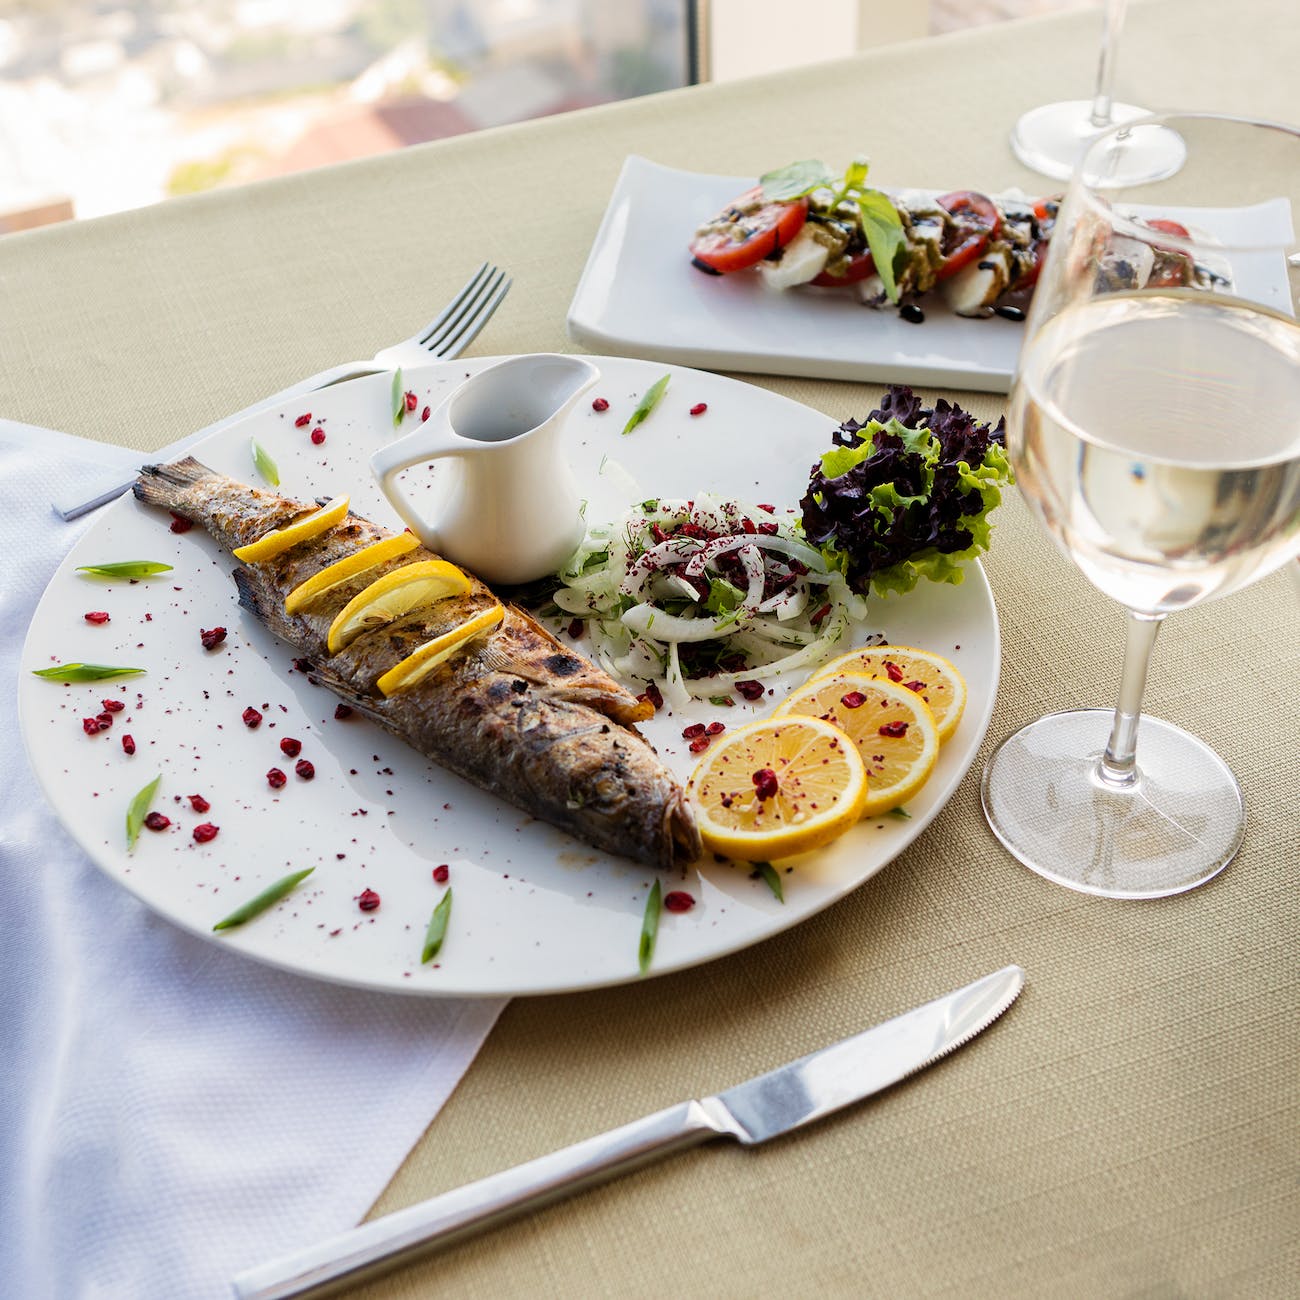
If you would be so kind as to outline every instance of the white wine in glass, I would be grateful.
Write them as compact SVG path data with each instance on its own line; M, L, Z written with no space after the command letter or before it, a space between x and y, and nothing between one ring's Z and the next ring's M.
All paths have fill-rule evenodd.
M1068 178L1090 142L1112 126L1146 116L1150 110L1113 100L1113 84L1120 40L1128 0L1106 0L1103 9L1103 31L1092 100L1066 100L1042 105L1023 114L1014 125L1010 139L1011 148L1022 163L1039 173L1057 179ZM1128 181L1154 180L1174 173L1182 163L1182 148L1176 134L1147 132L1140 148L1128 150L1125 160Z
M1155 897L1189 889L1221 871L1240 845L1244 829L1242 792L1227 766L1202 740L1140 711L1155 635L1167 614L1239 589L1300 554L1300 329L1293 314L1299 288L1293 213L1300 213L1300 130L1209 115L1170 115L1115 129L1092 145L1066 193L1034 300L1008 415L1008 446L1020 490L1050 535L1093 585L1128 609L1128 636L1117 709L1079 709L1046 716L1004 740L985 769L981 792L990 826L1011 852L1042 875L1079 890L1116 897ZM1113 183L1126 172L1125 143L1146 130L1177 134L1186 156L1178 176L1134 189Z

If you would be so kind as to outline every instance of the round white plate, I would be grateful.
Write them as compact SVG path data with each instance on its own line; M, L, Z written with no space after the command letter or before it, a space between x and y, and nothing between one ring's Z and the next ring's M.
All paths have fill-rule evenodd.
M638 943L652 870L602 854L452 776L359 717L335 720L335 698L293 668L295 652L239 609L230 574L236 563L199 528L173 535L168 515L127 498L106 509L62 564L39 605L25 645L20 687L22 729L34 770L58 816L97 865L151 907L188 930L273 965L349 985L434 995L537 994L610 985L638 978ZM663 914L651 974L679 970L735 951L798 923L869 879L926 828L972 764L993 708L999 661L998 623L985 575L972 563L961 587L924 585L905 597L872 602L869 632L949 655L969 682L967 713L905 821L892 815L867 821L829 848L782 872L784 904L744 866L708 860L663 884L695 896L692 911ZM565 428L565 444L596 521L627 507L633 478L639 495L688 496L703 489L795 507L837 421L760 388L678 367L659 407L628 437L620 432L638 399L667 367L628 359L594 358L603 374L590 395L608 399L604 414L582 399ZM396 436L389 412L390 376L379 374L262 412L208 438L195 453L205 464L241 480L259 482L249 447L254 437L278 464L283 492L306 499L348 492L357 512L400 526L367 471L370 454ZM771 709L773 695L760 704L661 712L643 730L683 780L693 763L680 731L691 721L719 718L732 727ZM316 869L290 897L242 927L213 934L212 924L281 876L309 866ZM435 407L464 378L499 357L432 365L405 373L405 385ZM30 670L69 661L137 666L145 676L65 686L33 676ZM162 780L153 806L172 818L165 832L144 831L128 853L123 820L133 796L158 774ZM445 944L435 963L419 963L426 925L445 887L431 879L438 865L448 864L454 904ZM141 558L171 563L174 571L134 583L87 578L75 566ZM110 731L87 737L80 724L110 697L125 701ZM285 735L299 739L316 777L303 782L278 747ZM221 827L215 840L197 845L191 831L203 820ZM225 644L205 651L200 630L226 626ZM356 900L367 887L381 896L379 909L362 913ZM264 774L274 766L289 774L284 789L271 790ZM87 610L108 610L112 621L96 627L83 620ZM240 720L249 704L265 715L256 731ZM207 814L191 811L191 793L211 802ZM317 424L328 434L319 448L308 437ZM122 734L134 737L136 754L123 753Z

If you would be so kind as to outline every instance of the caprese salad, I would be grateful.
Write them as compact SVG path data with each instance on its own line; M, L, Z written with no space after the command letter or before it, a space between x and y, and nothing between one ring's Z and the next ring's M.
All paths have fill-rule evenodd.
M877 308L896 306L902 318L919 324L925 317L918 300L935 290L953 313L968 317L1000 316L1022 320L1047 251L1059 204L1057 196L1033 200L961 190L933 197L920 192L887 193L866 185L867 163L859 158L839 177L816 160L796 163L763 176L758 184L697 228L689 247L693 264L706 274L721 275L754 268L770 288L851 288L865 305ZM1098 269L1116 287L1140 288L1151 282L1193 284L1205 274L1185 254L1149 248L1139 257L1116 241L1116 248L1099 250ZM1187 230L1173 221L1148 221L1149 227L1186 238Z

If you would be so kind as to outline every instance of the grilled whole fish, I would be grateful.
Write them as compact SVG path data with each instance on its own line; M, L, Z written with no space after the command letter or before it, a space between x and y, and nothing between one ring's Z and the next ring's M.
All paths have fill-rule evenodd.
M664 869L684 864L700 855L700 839L684 792L633 724L651 715L654 708L564 646L525 613L506 604L504 620L407 690L385 697L375 687L379 677L423 644L498 601L484 583L471 578L471 589L362 634L334 656L327 653L327 630L341 607L386 571L435 556L420 546L335 587L298 615L285 613L285 598L294 588L338 560L393 534L351 513L339 525L260 564L243 565L233 573L241 605L311 662L313 679L426 756L529 813L607 851ZM188 457L172 464L143 466L134 488L135 497L200 525L230 550L243 546L314 511L315 506L235 481Z

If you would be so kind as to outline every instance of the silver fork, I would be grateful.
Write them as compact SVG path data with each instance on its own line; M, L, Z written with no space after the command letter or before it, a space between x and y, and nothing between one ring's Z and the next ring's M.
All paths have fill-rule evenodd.
M354 379L407 365L416 365L434 360L450 360L462 354L502 303L513 282L503 271L485 262L437 317L408 339L379 351L372 360L345 363L315 374L150 454L159 461L171 460L186 453L195 443L230 424L286 400ZM125 481L107 479L88 496L74 500L54 500L54 509L68 522L117 498L131 487L135 477Z

